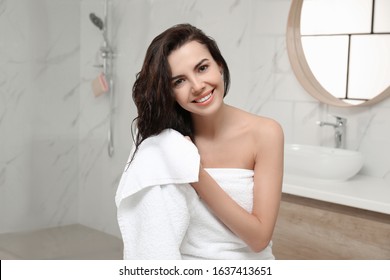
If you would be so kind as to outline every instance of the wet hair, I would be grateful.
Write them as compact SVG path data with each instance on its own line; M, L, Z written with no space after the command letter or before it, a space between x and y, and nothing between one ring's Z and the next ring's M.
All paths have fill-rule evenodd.
M196 41L202 44L206 47L217 64L222 68L224 81L224 97L227 94L230 83L230 76L228 66L219 49L214 39L208 36L201 30L189 24L178 24L166 30L154 38L147 50L141 71L136 76L136 80L133 86L132 95L134 101L137 108L138 115L133 121L136 125L137 133L134 140L137 150L142 141L151 136L157 135L165 129L169 128L174 129L186 136L194 140L194 135L192 121L190 113L184 109L176 102L173 91L171 79L172 73L168 61L168 56L175 50L192 41Z

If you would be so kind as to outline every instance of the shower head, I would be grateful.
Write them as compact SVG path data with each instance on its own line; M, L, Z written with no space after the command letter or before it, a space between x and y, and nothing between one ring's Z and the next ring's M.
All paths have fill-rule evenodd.
M93 13L90 13L89 15L90 19L94 25L100 29L101 30L103 30L104 25L102 19L97 16Z

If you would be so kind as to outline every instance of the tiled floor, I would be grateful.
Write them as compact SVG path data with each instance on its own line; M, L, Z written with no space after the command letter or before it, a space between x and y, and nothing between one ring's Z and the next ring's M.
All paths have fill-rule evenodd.
M30 232L12 233L0 234L0 259L5 260L12 260L23 259L32 260L36 259L43 260L53 259L72 260L97 260L102 259L113 260L122 258L122 241L117 237L80 225L76 224L67 226L46 229Z

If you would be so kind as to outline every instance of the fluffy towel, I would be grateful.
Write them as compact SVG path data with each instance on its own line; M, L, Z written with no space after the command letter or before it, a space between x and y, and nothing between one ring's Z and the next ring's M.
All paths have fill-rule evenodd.
M191 206L199 200L197 194L188 183L198 181L200 158L196 146L174 130L168 129L157 135L146 139L140 146L132 162L125 170L121 178L116 195L117 215L124 245L124 259L181 259L180 247L189 225ZM133 156L131 152L129 159Z
M253 252L241 239L234 234L214 215L209 210L206 204L201 199L193 205L191 212L191 222L188 227L186 235L181 247L182 259L241 259L245 260L256 259L270 260L274 258L272 251L272 242L262 251L258 253ZM245 169L223 168L208 168L206 170L226 193L248 212L252 212L253 202L253 187L254 183L253 179L254 171Z

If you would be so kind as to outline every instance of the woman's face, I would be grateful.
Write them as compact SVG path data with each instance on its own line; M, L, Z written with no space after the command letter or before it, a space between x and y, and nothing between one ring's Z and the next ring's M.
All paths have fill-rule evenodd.
M224 91L224 86L222 73L222 68L215 62L206 46L196 41L192 41L185 44L178 49L173 51L168 57L168 62L172 71L171 83L175 98L181 107L194 114L205 116L209 115L217 111L220 107L223 101Z

